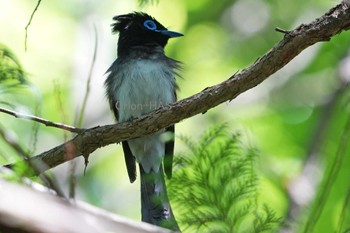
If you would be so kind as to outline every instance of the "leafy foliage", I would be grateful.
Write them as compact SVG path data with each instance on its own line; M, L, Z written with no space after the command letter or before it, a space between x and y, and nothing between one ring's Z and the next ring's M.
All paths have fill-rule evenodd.
M273 229L281 221L267 205L259 206L257 189L258 185L258 180L254 168L254 161L257 156L257 151L251 148L247 148L240 143L240 134L228 134L226 125L221 125L210 130L204 134L198 142L194 142L187 138L181 137L189 149L189 152L183 153L175 159L174 176L169 182L168 188L170 197L177 213L177 219L185 232L264 232Z
M10 51L7 47L0 44L0 106L5 105L3 106L9 107L16 110L21 108L21 111L32 111L36 116L40 116L40 109L41 97L40 93L35 85L31 84L27 78L25 72L16 56ZM6 142L10 147L14 148L18 155L31 154L35 150L37 141L38 124L33 122L31 130L26 131L31 133L29 143L33 149L28 150L26 149L22 149L20 143L16 142ZM0 133L4 135L8 134L9 129L5 128L0 128Z
M5 47L0 45L0 94L2 95L4 94L13 92L15 89L24 84L28 82L26 82L25 74L18 60L14 54L8 49ZM0 103L8 105L12 105L6 101L5 100L0 98Z
M13 81L13 82L18 84L22 84L26 82L25 76L22 68L17 58L16 57L10 50L3 46L0 46L0 83L8 82Z

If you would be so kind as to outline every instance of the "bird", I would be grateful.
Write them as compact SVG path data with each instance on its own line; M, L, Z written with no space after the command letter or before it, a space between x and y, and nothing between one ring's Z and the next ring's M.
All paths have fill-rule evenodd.
M117 122L123 122L132 120L148 113L163 106L169 105L177 100L176 92L178 88L175 80L181 69L181 62L166 56L164 50L169 39L184 36L181 33L169 30L147 13L141 12L134 12L113 17L112 33L119 33L117 48L117 58L106 72L108 76L105 82L106 95ZM136 166L138 163L141 182L141 213L142 221L174 230L179 230L168 199L165 182L165 175L170 179L172 175L172 166L174 150L174 140L175 126L171 125L165 129L161 129L155 133L121 142L130 183L133 183L136 179L137 170Z

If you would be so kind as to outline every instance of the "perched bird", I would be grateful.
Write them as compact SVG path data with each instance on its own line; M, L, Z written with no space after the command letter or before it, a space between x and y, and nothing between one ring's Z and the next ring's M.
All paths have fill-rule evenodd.
M106 92L110 106L118 122L124 122L148 113L160 107L165 106L176 101L176 84L175 79L181 63L164 55L164 48L170 38L183 36L183 34L169 30L148 14L140 12L136 12L113 17L116 22L112 24L112 33L119 33L117 53L118 57L108 70L108 76L105 82ZM167 196L164 178L164 171L168 178L171 178L174 144L173 135L169 141L163 134L174 134L174 125L155 133L126 141L122 142L125 160L130 182L134 182L136 178L136 163L139 164L141 183L141 203L142 221L178 230Z

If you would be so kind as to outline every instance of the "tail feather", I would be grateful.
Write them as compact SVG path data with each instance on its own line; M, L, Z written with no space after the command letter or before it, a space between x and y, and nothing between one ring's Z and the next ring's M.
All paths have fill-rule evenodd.
M157 173L152 170L148 173L145 172L140 164L141 190L141 203L142 221L147 222L151 224L160 226L176 231L180 231L172 211L167 195L165 183L163 170L162 165Z
M172 176L173 154L174 156L174 139L171 139L165 143L165 153L163 161L164 167L164 171L168 179L170 179ZM167 127L166 131L172 133L172 137L174 137L175 131L175 127L174 125Z

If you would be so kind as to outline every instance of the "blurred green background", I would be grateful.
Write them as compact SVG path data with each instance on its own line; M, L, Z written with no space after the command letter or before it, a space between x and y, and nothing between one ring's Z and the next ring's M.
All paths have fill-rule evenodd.
M21 112L38 115L49 120L75 125L85 92L85 87L92 61L95 39L94 26L97 32L97 57L93 68L91 88L84 117L83 128L114 123L104 92L105 72L116 57L117 36L111 34L112 16L140 10L150 14L170 29L184 33L185 37L170 40L166 50L167 55L183 62L184 68L178 82L180 89L178 93L179 99L190 96L210 86L225 80L235 73L251 64L283 38L283 34L274 31L275 26L289 30L303 23L308 23L339 3L331 0L224 0L220 1L198 0L162 0L142 5L133 0L104 1L78 0L42 1L28 29L27 51L25 51L25 28L37 1L10 0L0 0L0 45L6 47L16 55L33 87L6 91L6 87L0 83L0 105ZM246 145L254 146L261 152L256 167L259 172L259 201L268 204L281 217L290 219L293 224L301 224L303 216L307 216L317 195L317 188L333 161L349 114L349 91L345 88L350 76L349 33L345 31L328 42L320 43L305 50L289 64L260 85L234 99L215 108L202 115L198 115L177 124L177 135L185 135L195 140L210 127L226 121L232 132L240 132ZM120 146L110 145L95 152L90 157L90 162L84 177L84 164L82 159L78 159L77 168L78 181L77 198L124 216L136 219L140 219L139 183L129 184ZM60 144L73 135L61 130L39 126L36 147L33 143L33 123L0 113L0 124L6 131L6 135L23 146L32 150L34 155ZM337 169L339 172L324 210L314 232L334 232L350 185L350 156L349 143L347 142L346 156ZM52 169L62 188L68 191L69 164ZM2 140L0 144L0 162L4 164L17 159L12 148ZM187 150L181 142L176 142L176 152Z

